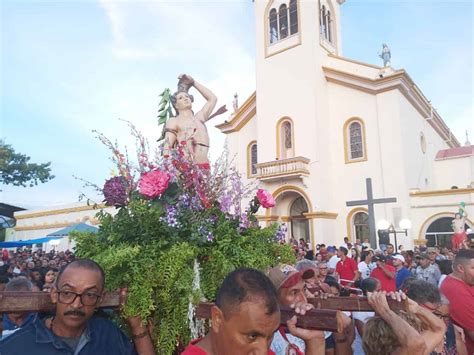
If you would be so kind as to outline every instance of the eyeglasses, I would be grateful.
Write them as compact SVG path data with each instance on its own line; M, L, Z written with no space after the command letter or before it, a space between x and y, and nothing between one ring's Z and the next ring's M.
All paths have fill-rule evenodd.
M92 306L96 305L97 302L101 296L91 292L86 292L81 294L70 291L58 291L59 297L58 299L60 303L65 304L73 304L76 299L79 295L81 302L84 306Z
M320 266L319 270L327 270L329 268L325 267L327 268L321 268Z
M427 309L432 312L435 316L444 320L448 320L450 319L450 315L443 312L438 309L441 307L441 306L434 308L424 304L420 304L423 308Z

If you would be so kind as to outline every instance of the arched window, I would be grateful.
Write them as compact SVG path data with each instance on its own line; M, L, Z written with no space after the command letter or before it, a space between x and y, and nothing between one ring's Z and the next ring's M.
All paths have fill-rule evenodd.
M426 139L424 133L422 132L420 132L420 146L423 154L425 154L427 149Z
M321 9L320 16L320 32L322 36L326 38L326 28L327 30L326 21L326 7L323 5Z
M269 25L270 32L269 36L270 40L270 43L274 43L278 41L278 21L277 10L273 8L270 12L269 19Z
M366 144L365 133L365 128L364 124L362 120L358 118L352 118L345 122L344 129L344 135L345 157L346 163L348 163L367 160Z
M350 159L355 159L362 158L363 156L362 128L360 123L358 122L352 122L349 127L350 147Z
M248 145L247 157L247 161L248 169L247 167L248 176L253 176L257 174L258 153L257 143L254 141Z
M327 28L327 34L326 39L330 42L332 42L331 23L331 14L329 10L327 13L327 22L326 20Z
M290 35L292 35L298 32L298 22L297 5L297 1L295 0L291 0L289 5L290 21Z
M279 9L279 30L280 39L285 39L288 35L288 9L286 5L282 4Z
M284 148L287 149L291 149L292 147L292 130L291 123L287 121L283 123L282 128L283 126L284 144Z
M288 117L279 121L279 127L278 125L277 130L279 144L278 159L284 159L294 157L294 143L293 126L291 121Z
M364 212L358 212L354 215L353 220L353 225L355 238L360 240L362 242L367 238L369 238L368 214Z

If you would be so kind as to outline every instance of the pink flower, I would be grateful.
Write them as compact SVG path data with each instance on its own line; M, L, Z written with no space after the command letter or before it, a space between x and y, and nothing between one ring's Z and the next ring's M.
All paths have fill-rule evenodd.
M272 195L267 191L263 189L258 189L257 193L256 195L262 207L263 206L265 208L270 208L275 206L275 201Z
M139 192L144 196L149 199L153 199L163 194L167 188L169 181L171 177L168 173L158 170L154 170L149 172L144 173L140 178L139 183Z

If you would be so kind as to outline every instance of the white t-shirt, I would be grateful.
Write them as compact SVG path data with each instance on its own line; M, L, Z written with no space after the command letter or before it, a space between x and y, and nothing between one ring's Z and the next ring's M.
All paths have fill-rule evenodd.
M289 347L290 343L297 346L299 350L303 353L305 353L305 341L289 333L285 334L288 340L288 342L283 336L278 329L274 334L270 349L277 355L284 355L288 354Z
M363 262L359 262L358 266L358 270L359 270L361 274L361 278L364 279L370 277L371 271L377 266L375 265L377 264L373 263L368 264L362 261Z
M327 264L328 267L332 269L335 269L337 264L340 260L340 258L336 256L338 255L333 255L329 260Z
M362 339L356 327L355 332L355 337L354 341L352 345L353 353L355 355L365 355L365 353L362 346ZM376 314L373 312L354 312L352 313L354 321L356 320L360 320L364 325L366 322L369 318L374 316Z
M438 288L442 287L441 286L441 285L445 279L448 275L442 274L439 280L438 284Z

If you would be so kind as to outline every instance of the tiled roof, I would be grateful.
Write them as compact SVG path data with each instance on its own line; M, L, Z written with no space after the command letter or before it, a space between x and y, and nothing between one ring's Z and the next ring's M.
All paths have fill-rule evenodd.
M468 146L464 146L446 149L438 151L435 160L439 160L446 159L455 158L463 156L467 156L474 155L474 145L470 145Z

